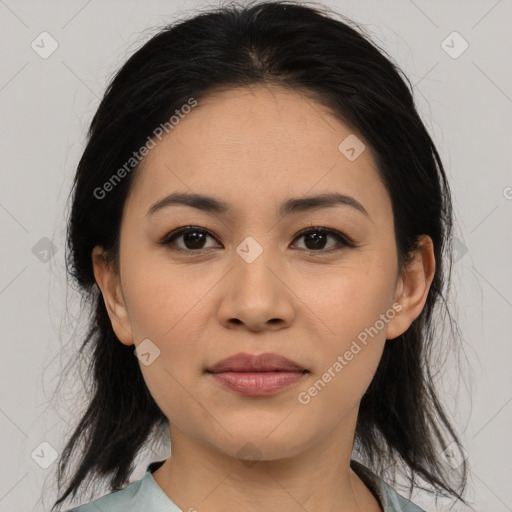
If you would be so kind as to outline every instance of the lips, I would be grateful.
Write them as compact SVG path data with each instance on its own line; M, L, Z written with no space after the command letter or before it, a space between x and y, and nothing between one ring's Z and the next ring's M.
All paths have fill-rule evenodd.
M281 355L270 353L255 355L239 353L222 360L206 371L216 381L224 388L241 395L253 397L268 397L299 383L305 378L309 371L297 363Z
M238 372L295 372L306 373L309 371L297 363L281 355L273 353L266 353L258 355L253 355L245 353L239 353L222 360L207 370L209 373Z

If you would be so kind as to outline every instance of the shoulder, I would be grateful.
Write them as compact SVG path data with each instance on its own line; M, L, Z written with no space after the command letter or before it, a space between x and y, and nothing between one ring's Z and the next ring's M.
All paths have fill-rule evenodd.
M381 487L383 496L385 511L394 512L426 512L426 511L413 503L409 500L400 495L392 488L382 481Z
M127 512L143 510L140 505L147 499L147 495L151 489L147 484L149 473L146 473L143 478L129 484L128 486L121 490L113 492L91 502L69 510L68 512Z
M427 512L399 494L383 480L369 469L357 461L351 460L351 467L364 482L369 487L379 500L384 512Z

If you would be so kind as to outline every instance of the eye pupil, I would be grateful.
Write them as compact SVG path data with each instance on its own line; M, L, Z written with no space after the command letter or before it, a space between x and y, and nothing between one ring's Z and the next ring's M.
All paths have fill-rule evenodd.
M186 246L190 249L200 249L202 244L204 244L204 233L197 231L192 231L190 230L183 234L183 239Z
M317 231L315 231L306 235L305 238L306 243L305 244L308 249L316 249L323 248L323 245L324 247L326 241L326 237L325 233ZM312 247L308 246L307 240L312 240Z

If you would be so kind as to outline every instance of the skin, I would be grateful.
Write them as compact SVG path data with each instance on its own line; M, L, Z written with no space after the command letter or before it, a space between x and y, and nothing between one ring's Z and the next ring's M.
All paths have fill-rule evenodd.
M391 200L381 181L368 144L357 160L349 161L337 147L352 131L322 105L301 94L272 85L218 91L200 102L145 158L126 202L121 225L119 274L107 263L100 245L92 253L96 281L104 297L113 328L121 343L137 346L148 338L161 352L150 365L139 364L150 392L170 423L172 455L153 476L160 488L184 511L218 512L227 510L300 512L307 510L380 512L377 499L349 467L360 401L376 371L384 346L405 331L423 308L435 269L432 241L426 235L404 272L398 269ZM237 352L259 353L276 352L297 362L310 371L298 383L266 398L242 396L219 385L204 369ZM299 403L298 394L309 389L350 346L360 332L374 324L394 304L402 307L368 343L308 404ZM277 209L286 199L334 191L354 197L366 209L368 216L349 206L341 205L279 217ZM150 206L172 192L202 193L228 202L233 211L225 215L208 213L188 206L174 205L147 216ZM180 253L158 243L170 232L187 225L199 226L212 234L195 246L181 236L173 244L190 252ZM317 250L308 236L296 237L300 229L323 226L349 236L358 247L343 246L331 236ZM264 251L250 264L235 251L248 235L254 238ZM243 460L249 442L258 449L257 462Z

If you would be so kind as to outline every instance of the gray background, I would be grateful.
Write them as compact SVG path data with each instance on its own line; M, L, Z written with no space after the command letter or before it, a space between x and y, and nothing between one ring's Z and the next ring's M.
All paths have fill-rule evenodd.
M1 65L0 88L2 160L0 198L0 226L3 243L0 273L0 307L2 334L0 421L1 440L0 479L0 511L48 511L55 497L53 451L60 452L75 416L83 409L71 392L80 389L80 378L71 374L64 389L70 393L52 396L66 363L76 352L84 328L76 293L66 286L63 256L67 199L73 174L84 145L86 130L112 73L163 24L214 3L191 1L49 1L39 2L0 0ZM512 6L510 0L470 1L325 1L329 7L364 24L374 40L391 54L412 81L419 110L440 152L452 185L457 218L458 258L455 270L452 302L462 335L462 378L457 377L458 361L447 353L446 367L440 387L467 449L471 471L468 498L479 512L512 511L511 456L512 393L510 321L512 309L511 237L512 203L511 143L512 75L510 63ZM441 501L436 506L427 494L416 494L415 502L429 510L449 510ZM144 453L133 478L142 476L146 461L166 457L165 451ZM51 49L52 40L39 34L46 31L59 44L57 50L46 58L40 56Z

